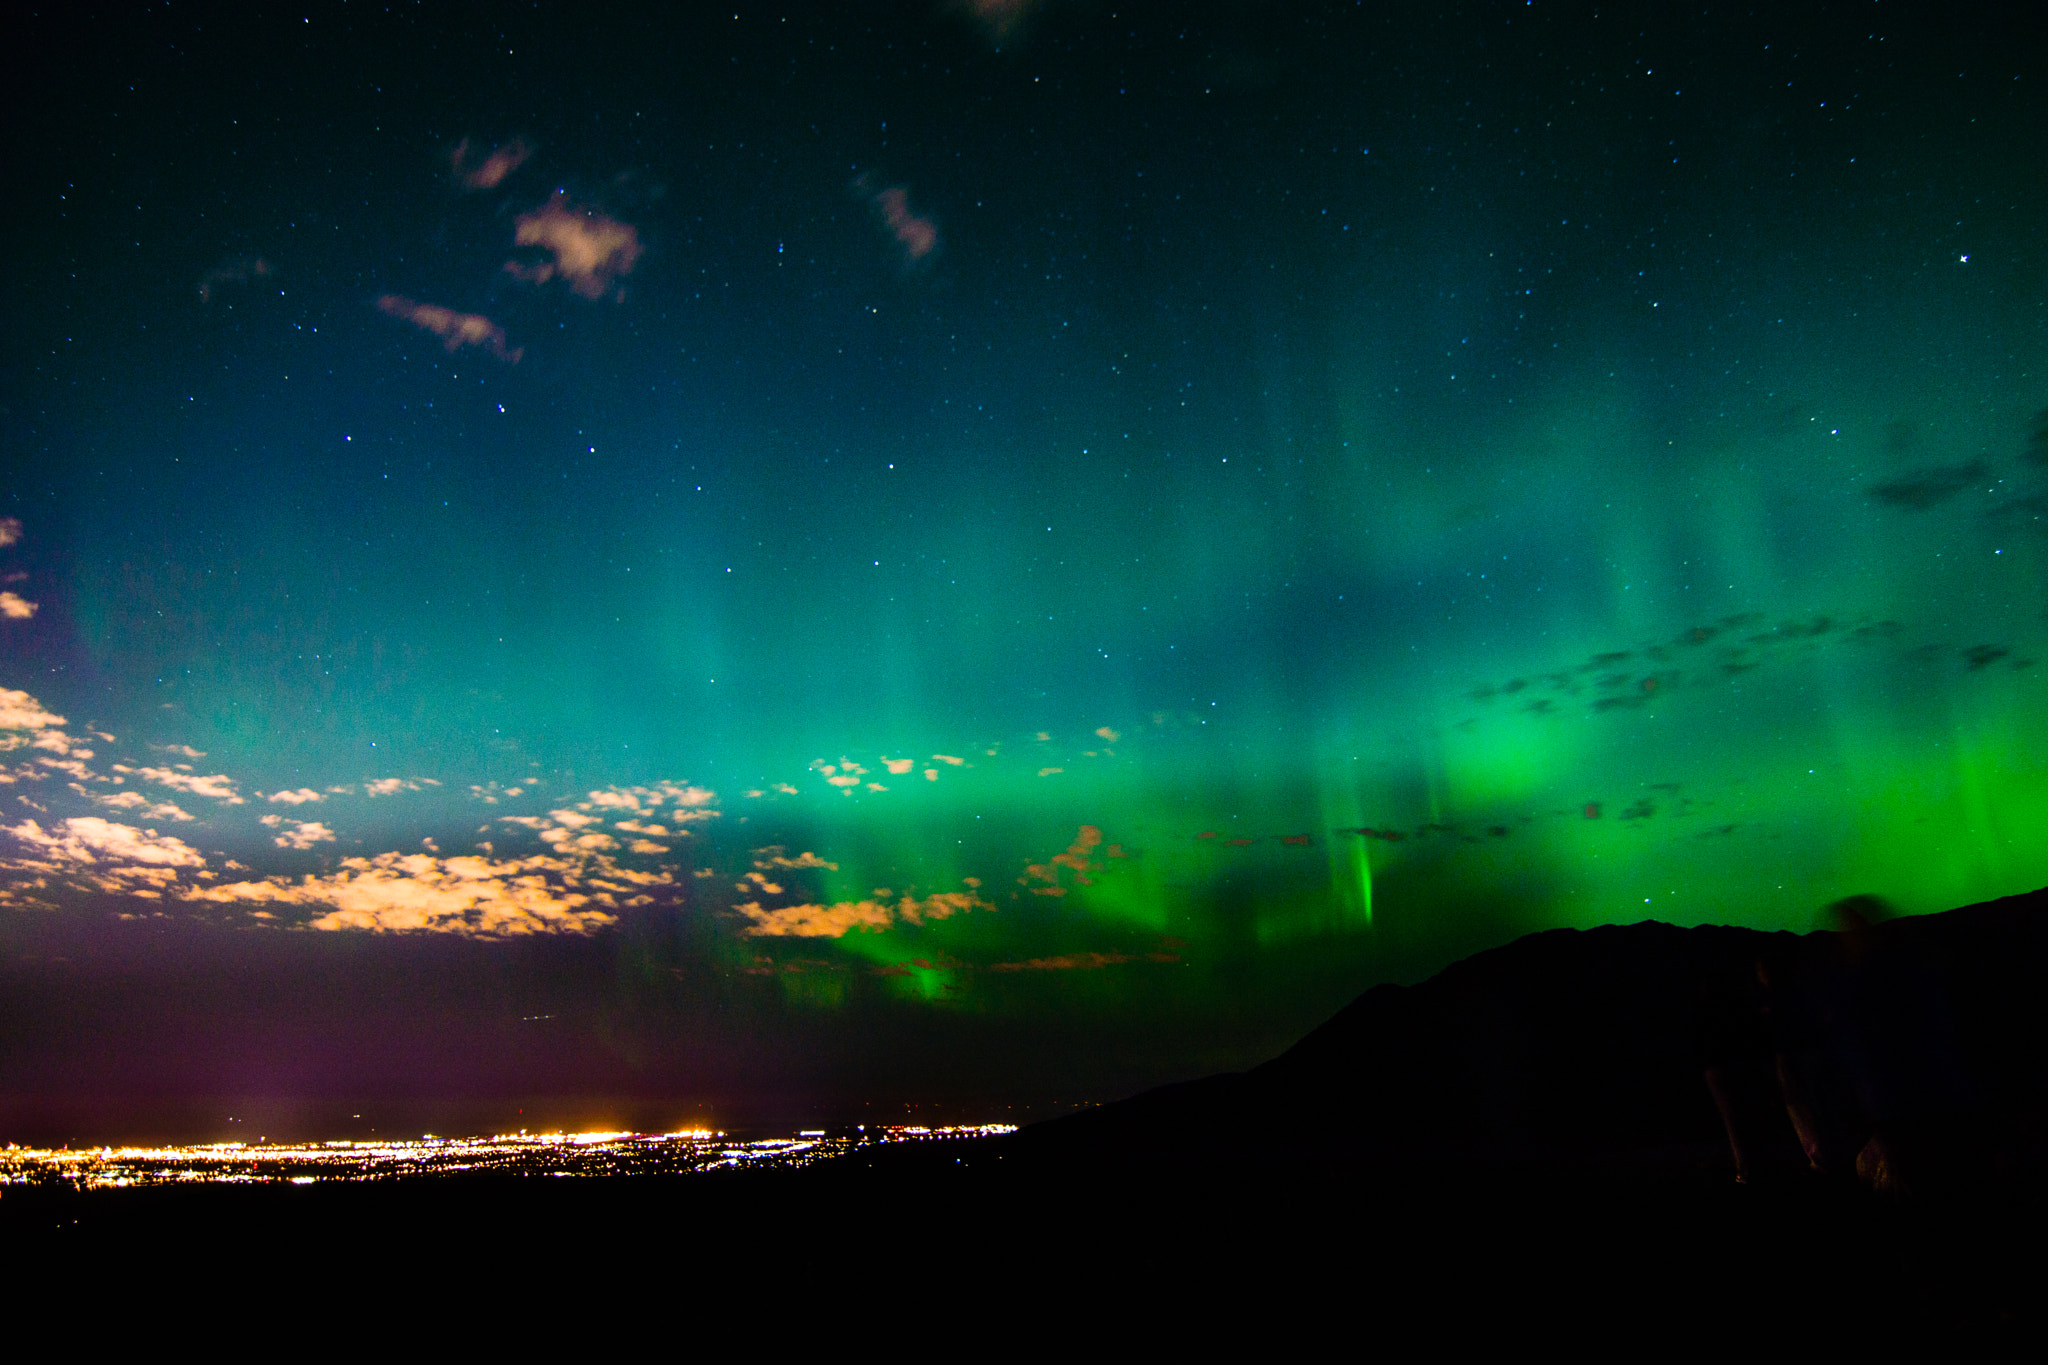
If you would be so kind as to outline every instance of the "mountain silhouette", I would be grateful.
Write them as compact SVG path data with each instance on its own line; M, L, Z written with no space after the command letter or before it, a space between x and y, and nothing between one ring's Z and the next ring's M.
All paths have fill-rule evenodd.
M1780 1071L1788 1070L1834 1173L1846 1179L1872 1137L1911 1147L1924 1186L2026 1180L2042 1167L2044 1056L2048 1056L2048 993L2040 989L2048 931L2048 890L1933 914L1868 922L1873 897L1841 903L1852 927L1803 935L1717 926L1683 928L1658 922L1537 933L1456 963L1420 985L1377 985L1280 1056L1249 1071L1183 1083L1029 1127L986 1148L1021 1166L1179 1165L1225 1170L1255 1147L1260 1168L1475 1176L1521 1174L1636 1180L1733 1177L1729 1120L1705 1074L1713 1068L1733 1074L1733 1121L1766 1176L1810 1166Z

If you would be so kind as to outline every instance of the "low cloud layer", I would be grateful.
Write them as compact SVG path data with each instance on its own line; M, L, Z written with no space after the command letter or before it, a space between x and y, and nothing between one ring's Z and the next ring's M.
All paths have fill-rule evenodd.
M326 909L306 926L314 930L389 933L453 933L475 938L498 939L549 933L587 934L616 923L621 897L634 894L633 884L574 862L545 856L501 861L490 857L387 853L371 858L346 858L336 872L292 882L282 879L240 881L189 892L188 901L246 906L267 913L274 907Z
M741 903L733 908L749 922L740 932L747 937L838 938L857 930L872 932L884 930L900 924L914 926L936 922L973 909L993 910L995 906L971 892L936 893L923 899L907 895L895 900L875 899L765 908L758 902Z
M191 867L204 866L205 859L193 848L175 837L160 835L153 830L140 830L98 817L66 818L58 828L46 831L32 819L7 830L25 845L52 859L91 866L103 861Z

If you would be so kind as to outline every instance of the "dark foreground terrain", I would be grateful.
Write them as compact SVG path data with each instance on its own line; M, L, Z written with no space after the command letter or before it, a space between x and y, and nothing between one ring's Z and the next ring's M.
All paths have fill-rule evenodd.
M2039 1333L2048 1170L2042 1058L2048 1057L2048 891L1934 915L1880 922L1844 907L1845 932L1799 936L1654 924L1537 934L1459 963L1422 985L1373 989L1284 1055L1250 1072L1177 1085L998 1138L868 1149L807 1171L635 1179L460 1178L339 1185L79 1190L13 1187L0 1196L0 1237L22 1263L135 1266L223 1255L238 1263L452 1266L575 1255L661 1276L686 1265L691 1293L854 1292L854 1285L1001 1298L1010 1313L1114 1302L1184 1330L1221 1317L1419 1327L1448 1336L1549 1327L1624 1335L1642 1325L1705 1335L1797 1325L1832 1336L1932 1333L1955 1341Z

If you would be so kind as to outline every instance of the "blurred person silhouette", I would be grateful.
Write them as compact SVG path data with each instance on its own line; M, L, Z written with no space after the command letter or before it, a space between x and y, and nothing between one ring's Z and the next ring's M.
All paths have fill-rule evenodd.
M1910 954L1900 936L1880 927L1896 913L1880 896L1856 895L1832 903L1825 912L1835 928L1820 960L1815 1003L1825 1062L1836 1068L1854 1102L1845 1138L1853 1147L1855 1176L1880 1193L1907 1194L1934 1169L1953 1165L1947 1150L1958 1138L1971 1091L1959 1063L1947 997L1930 971Z
M1768 1172L1776 1175L1785 1164L1784 1102L1780 1090L1773 1025L1774 1002L1769 999L1770 968L1762 961L1736 958L1713 961L1699 979L1696 1006L1696 1042L1703 1078L1720 1114L1735 1165L1737 1183L1751 1184Z
M1837 900L1823 912L1833 931L1813 937L1800 951L1767 953L1744 962L1725 960L1712 964L1700 980L1698 1031L1702 1073L1722 1119L1740 1183L1787 1172L1787 1127L1808 1170L1828 1177L1853 1177L1881 1194L1906 1194L1933 1174L1954 1174L1973 1093L1960 1065L1946 993L1926 965L1912 957L1900 935L1879 929L1897 913L1880 897L1865 894Z
M1754 965L1759 1007L1770 1042L1772 1071L1780 1102L1811 1173L1831 1177L1843 1175L1853 1166L1853 1104L1839 1070L1828 1057L1822 1013L1816 990L1818 974L1796 954L1778 954L1776 960L1759 956Z

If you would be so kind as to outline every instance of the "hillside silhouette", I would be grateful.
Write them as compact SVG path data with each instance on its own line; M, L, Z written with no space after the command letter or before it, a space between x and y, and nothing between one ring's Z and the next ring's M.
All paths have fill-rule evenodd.
M1835 908L1850 927L1801 935L1716 926L1683 928L1657 922L1536 933L1454 964L1423 984L1376 986L1280 1056L1250 1071L1179 1084L1027 1128L985 1148L1025 1167L1112 1165L1229 1167L1256 1132L1259 1169L1338 1172L1368 1167L1387 1179L1504 1176L1643 1181L1732 1181L1737 1166L1729 1129L1751 1149L1752 1179L1769 1180L1806 1172L1850 1180L1873 1137L1931 1194L2038 1181L2042 1166L2048 995L2040 988L2048 933L2048 890L1931 915L1878 919L1879 902L1858 897ZM1725 1074L1731 1105L1718 1105L1709 1070Z

